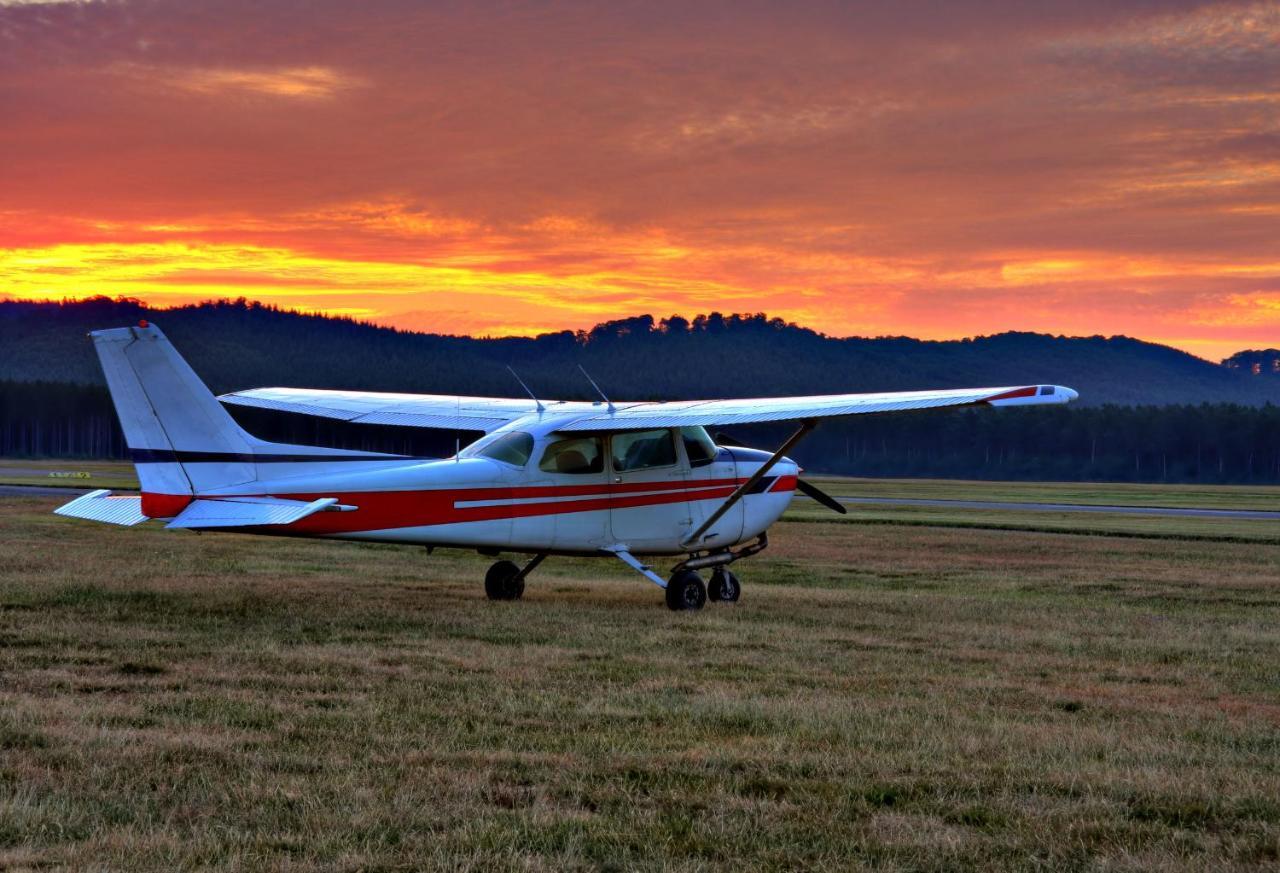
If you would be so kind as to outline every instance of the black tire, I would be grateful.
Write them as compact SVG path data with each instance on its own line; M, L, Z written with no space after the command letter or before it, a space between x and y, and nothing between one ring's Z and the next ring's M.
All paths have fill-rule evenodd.
M713 572L708 588L708 599L712 601L733 603L738 601L741 593L740 583L736 575L726 569L719 568Z
M519 577L520 569L514 562L503 560L493 564L486 573L485 582L485 591L488 598L492 600L513 600L520 599L524 590L524 580Z
M691 570L685 570L674 574L670 580L666 589L666 604L673 611L696 611L703 607L707 598L707 592L701 577L695 572Z

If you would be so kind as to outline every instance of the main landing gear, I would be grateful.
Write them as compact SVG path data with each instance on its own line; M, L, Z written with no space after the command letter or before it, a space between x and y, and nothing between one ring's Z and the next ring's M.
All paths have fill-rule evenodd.
M724 567L716 567L712 574L709 584L704 586L703 580L695 570L689 569L677 570L668 582L665 592L666 603L669 608L676 611L701 609L708 600L722 602L735 602L739 599L741 588L738 578Z
M665 590L665 598L667 606L672 610L697 610L702 608L707 598L707 591L701 578L697 572L692 570L678 570L669 580Z
M486 573L485 582L485 593L490 600L516 600L521 598L525 587L524 578L546 558L545 553L536 556L522 568L507 559L495 562Z

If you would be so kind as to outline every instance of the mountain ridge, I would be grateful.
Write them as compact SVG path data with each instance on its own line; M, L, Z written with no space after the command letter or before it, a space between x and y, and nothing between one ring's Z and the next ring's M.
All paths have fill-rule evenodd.
M506 396L523 394L505 367L512 366L541 397L570 399L593 396L577 368L580 363L616 400L827 393L1043 383L1063 384L1078 389L1085 404L1280 403L1280 379L1269 378L1272 357L1267 352L1243 351L1219 365L1169 347L1124 336L1070 337L1015 331L958 340L921 340L908 337L833 337L768 316L709 314L690 319L644 315L613 320L584 331L561 331L533 337L478 338L414 332L337 317L295 312L246 301L213 301L159 310L132 299L93 298L71 302L0 300L0 380L102 384L102 377L85 332L149 319L157 322L216 392L271 385Z

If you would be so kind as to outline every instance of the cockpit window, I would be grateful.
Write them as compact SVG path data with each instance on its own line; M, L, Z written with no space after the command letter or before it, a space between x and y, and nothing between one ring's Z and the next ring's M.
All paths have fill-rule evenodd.
M539 464L540 471L565 474L586 474L603 472L603 459L602 444L599 437L566 439L550 444L545 451Z
M616 434L611 438L613 470L620 472L660 467L674 466L677 462L674 444L669 430L662 429L641 432Z
M533 437L529 434L522 432L512 432L502 436L480 449L477 453L480 456L489 458L518 467L524 467L533 451L534 443Z
M714 442L703 427L699 426L680 428L680 435L691 467L697 467L709 464L714 460L717 450Z

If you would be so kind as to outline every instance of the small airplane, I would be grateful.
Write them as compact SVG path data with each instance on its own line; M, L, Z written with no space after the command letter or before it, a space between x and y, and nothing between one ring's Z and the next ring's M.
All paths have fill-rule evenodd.
M604 396L593 402L510 399L259 387L215 397L157 327L143 320L136 326L91 332L140 482L141 496L92 491L54 510L61 515L128 526L159 518L170 528L329 538L472 549L495 558L504 553L532 555L523 565L500 559L486 573L484 588L490 600L520 599L528 574L550 555L606 556L621 561L663 589L671 610L700 610L706 601L737 602L742 588L728 566L767 547L767 529L782 515L797 490L842 513L842 504L799 477L802 471L786 454L824 418L965 406L1001 407L1067 403L1079 396L1071 388L1049 385L773 398L614 403ZM485 435L446 460L266 442L241 429L221 403L301 413L363 423L483 431ZM799 428L774 452L715 443L707 426L796 421ZM639 559L648 556L679 556L667 579ZM698 570L712 571L706 586Z

